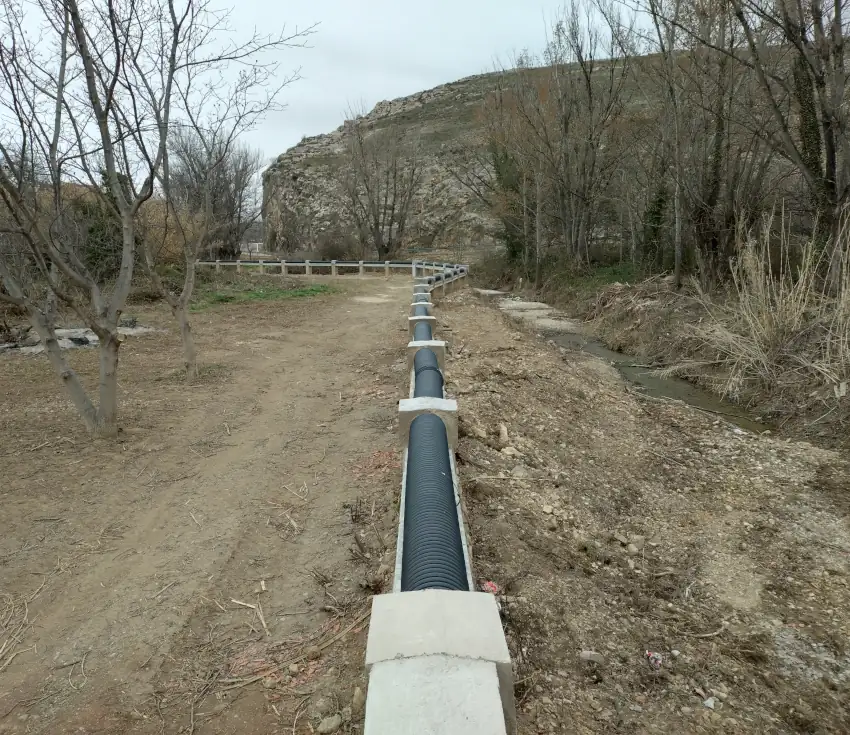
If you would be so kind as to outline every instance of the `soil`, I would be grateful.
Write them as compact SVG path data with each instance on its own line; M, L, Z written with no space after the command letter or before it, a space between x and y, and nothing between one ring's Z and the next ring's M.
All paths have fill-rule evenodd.
M449 390L458 397L462 422L459 456L476 576L500 587L506 630L516 668L520 732L623 733L673 732L842 733L850 732L850 489L848 465L839 454L807 444L749 433L715 416L670 401L650 399L631 389L610 365L586 353L560 349L510 323L467 293L452 298L437 312L457 336L449 366Z
M327 296L214 307L193 315L205 367L201 381L187 385L180 376L179 340L165 313L146 306L138 322L169 331L131 338L122 347L123 434L120 442L91 441L83 435L43 357L0 356L3 536L0 540L0 646L13 641L0 658L0 731L19 733L308 733L338 713L343 733L362 730L363 661L370 595L390 589L400 473L395 412L408 381L404 352L409 281L344 278ZM462 436L458 454L476 578L496 583L516 672L519 732L837 733L850 731L850 528L850 467L829 450L743 431L716 416L635 394L609 365L590 355L560 349L505 322L496 310L463 291L439 303L437 332L452 339L447 389L459 399ZM96 376L96 352L76 349L68 356L88 381Z
M335 711L357 719L350 709L354 686L366 687L362 666L370 595L389 585L400 468L393 423L398 397L407 381L404 353L408 333L398 318L410 301L407 279L343 279L331 295L209 308L192 316L204 367L200 381L188 385L181 376L179 340L167 313L149 306L133 313L140 321L168 332L129 338L121 350L122 438L117 443L87 439L43 357L0 356L4 388L0 402L3 532L0 544L0 659L0 731L18 733L235 733L304 732ZM68 358L89 383L96 379L97 352L75 349Z

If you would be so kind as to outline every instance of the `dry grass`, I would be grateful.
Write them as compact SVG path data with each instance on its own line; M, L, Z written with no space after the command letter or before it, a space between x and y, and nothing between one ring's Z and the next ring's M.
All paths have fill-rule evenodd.
M850 367L850 257L842 257L834 289L829 289L818 276L823 269L822 257L815 243L807 242L802 249L799 266L792 266L788 238L782 237L778 268L771 269L767 230L759 239L747 239L733 270L736 298L723 306L715 306L703 295L702 300L712 318L696 330L696 335L725 367L727 375L721 392L737 399L745 397L755 389L770 392L777 390L817 392L821 398L840 400L846 393Z
M733 264L733 279L728 291L707 293L693 279L677 292L660 276L632 285L617 283L600 290L585 314L595 322L596 331L610 347L636 356L652 364L664 366L660 375L685 377L732 400L752 407L764 418L829 445L841 445L847 441L850 410L850 255L846 251L834 265L833 276L827 283L822 276L827 266L821 250L811 241L798 246L783 232L778 251L771 260L769 225L759 234L741 238L739 259Z

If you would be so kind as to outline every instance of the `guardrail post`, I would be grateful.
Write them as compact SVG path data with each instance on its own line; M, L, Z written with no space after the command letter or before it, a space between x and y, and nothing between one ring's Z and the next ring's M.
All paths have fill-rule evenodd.
M359 275L364 277L365 273L364 261L360 260L359 263Z
M241 258L238 258L236 262L236 269L237 273L241 273L241 268L242 266L241 262Z
M412 270L412 277L415 279L417 275L417 263L414 259L411 264Z
M265 272L265 265L264 261L260 260L259 263L259 272L262 276Z
M390 277L390 261L388 260L384 262L385 272L385 277L388 278Z
M215 264L215 268L216 272L220 272L221 268L221 263L220 259L216 259Z
M305 275L310 276L312 275L312 266L309 260L305 260Z
M336 277L338 273L337 268L337 261L332 259L331 264L331 275Z
M288 269L286 261L282 259L281 262L281 275L285 276L288 275Z

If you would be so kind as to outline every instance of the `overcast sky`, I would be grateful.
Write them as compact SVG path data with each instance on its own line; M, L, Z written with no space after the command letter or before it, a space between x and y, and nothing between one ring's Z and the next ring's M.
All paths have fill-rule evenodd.
M301 68L302 78L283 92L287 110L272 114L248 136L248 142L264 151L266 158L276 156L298 142L302 136L329 132L341 124L347 106L362 102L368 110L381 100L405 96L473 74L491 71L499 60L507 62L513 53L523 49L540 50L545 43L546 27L557 14L561 0L427 0L418 3L407 0L314 0L279 4L265 0L239 0L232 21L239 31L249 34L255 24L262 32L272 32L285 22L289 30L320 23L307 48L286 51L280 57L283 69Z

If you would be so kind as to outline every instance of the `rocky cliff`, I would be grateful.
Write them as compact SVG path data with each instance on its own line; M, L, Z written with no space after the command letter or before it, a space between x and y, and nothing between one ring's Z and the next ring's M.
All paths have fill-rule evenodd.
M410 250L452 250L458 256L490 239L494 224L479 200L451 172L474 164L481 141L481 111L485 96L493 88L494 74L470 77L406 97L378 103L361 121L370 133L392 126L401 126L406 139L418 139L422 152L424 177L422 185L414 198L408 229ZM312 250L326 237L344 230L345 215L340 172L345 156L345 133L347 122L332 132L304 139L279 157L263 174L263 216L265 232L265 248L270 251Z

